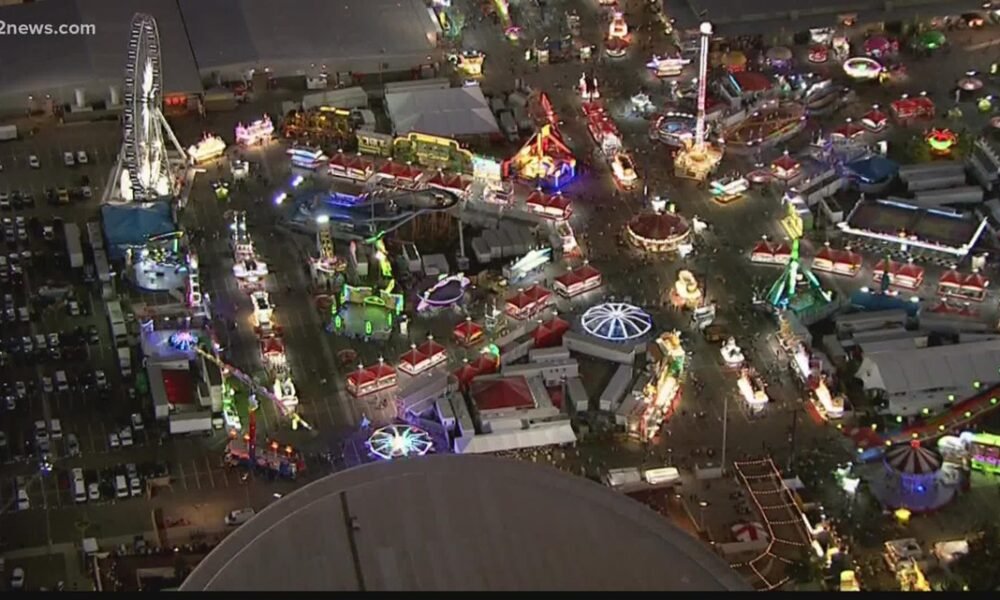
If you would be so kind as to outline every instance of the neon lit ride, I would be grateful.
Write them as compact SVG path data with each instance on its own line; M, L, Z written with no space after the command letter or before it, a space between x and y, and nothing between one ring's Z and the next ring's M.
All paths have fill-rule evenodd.
M615 180L623 189L628 190L634 189L639 180L635 170L634 164L630 156L624 152L617 152L612 158L610 162L613 176Z
M664 210L657 206L653 211L640 213L630 221L626 229L626 234L628 241L637 247L648 252L657 253L678 251L682 245L686 243L690 237L691 229L686 219L675 212L675 208L672 204L669 210Z
M327 162L328 159L321 149L307 146L295 145L287 151L293 166L296 167L309 170L315 170Z
M720 353L726 366L730 368L740 368L745 361L745 356L733 337L729 337L720 349Z
M625 21L623 12L615 11L609 24L608 32L605 44L605 51L609 58L620 58L625 56L631 43L631 37L627 23Z
M463 299L470 280L461 273L455 275L441 276L436 283L420 295L420 300L417 307L418 312L424 312L432 310L451 307L460 303Z
M672 147L683 147L693 142L695 132L697 117L693 114L669 112L660 116L654 121L650 131L650 137Z
M618 302L609 302L596 305L587 310L581 318L581 323L585 331L595 337L608 341L623 343L637 340L647 335L651 330L653 325L652 318L647 312L640 308L631 304Z
M727 204L735 201L741 199L749 188L749 183L746 178L738 175L732 175L711 182L710 188L713 199L721 204Z
M767 299L770 305L776 309L789 309L798 314L808 313L826 306L833 300L833 293L824 289L821 283L811 271L800 262L799 249L799 239L793 241L791 258L780 276L774 283L767 294Z
M628 432L645 440L653 439L657 434L662 424L671 414L682 390L682 383L686 362L686 356L677 331L663 333L656 341L662 357L655 365L655 375L642 390L639 398L642 402L626 416L626 427Z
M422 456L428 454L433 448L433 441L427 432L419 428L408 425L396 424L377 429L370 437L366 444L373 456L383 460L389 460L412 456Z
M266 144L274 139L275 128L269 116L266 113L262 118L254 121L247 125L242 123L238 123L235 128L235 139L237 143L242 146L247 147Z
M571 151L551 125L546 124L512 157L502 164L502 170L505 177L515 176L524 182L548 189L556 190L570 182L576 175L576 160Z
M843 64L844 72L850 77L856 80L873 80L877 79L884 69L878 61L865 57L854 57L846 60Z
M926 142L930 148L932 153L939 156L945 156L950 155L958 140L957 134L946 128L940 129L934 128L929 131L925 137Z
M705 121L707 90L707 80L709 40L713 32L712 24L705 22L700 25L700 45L699 68L697 82L698 87L696 125L694 139L678 153L675 159L675 175L701 181L707 178L717 167L722 158L722 150L706 141L706 126Z
M654 54L652 58L645 66L651 70L656 77L663 78L680 76L685 66L692 62L688 59L680 58L660 57Z
M690 271L683 269L678 272L674 286L670 289L670 298L673 305L678 308L684 308L693 309L700 305L703 299L703 294L695 277Z

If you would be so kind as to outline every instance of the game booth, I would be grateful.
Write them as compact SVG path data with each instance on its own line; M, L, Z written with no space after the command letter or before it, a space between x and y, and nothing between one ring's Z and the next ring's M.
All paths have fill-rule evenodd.
M446 173L440 170L427 181L427 186L433 189L437 189L455 194L461 198L466 198L472 188L473 180L460 174Z
M380 359L378 363L367 368L360 364L358 369L348 374L346 378L346 390L353 396L357 398L395 387L397 383L397 374L395 369Z
M967 274L960 273L955 266L941 274L937 291L939 295L967 301L981 302L986 299L989 281L977 271Z
M887 127L889 118L884 112L879 109L878 105L874 105L871 110L863 115L860 121L862 127L873 133L879 133Z
M525 205L528 211L539 215L549 219L562 220L568 219L572 213L572 204L570 199L560 193L553 194L549 194L540 190L535 190L530 194L525 203Z
M328 174L333 177L345 179L356 182L365 183L369 181L375 172L375 164L372 159L361 154L349 154L342 151L339 151L330 158L328 168Z
M399 358L398 365L399 370L413 376L429 370L447 361L447 350L442 346L434 341L430 335L425 342L419 345L411 344L410 349Z
M390 158L379 168L375 172L376 181L380 184L387 187L413 190L418 188L422 183L424 175L424 171L419 168L409 164L397 162Z
M466 319L455 326L453 330L453 335L457 343L463 346L468 347L472 346L484 339L484 333L483 328L468 316Z
M899 45L897 40L881 35L874 35L865 40L863 44L863 50L865 55L874 59L881 59L887 57L896 55L899 50Z
M866 133L866 129L848 120L846 123L832 130L830 137L830 141L837 143L856 142Z
M741 397L744 402L747 409L750 414L759 414L764 410L770 400L766 392L766 387L764 383L751 367L745 367L740 370L740 375L737 381L737 388Z
M526 144L512 157L502 163L503 177L514 177L526 183L551 190L557 190L575 178L576 158L551 125L546 124L528 140Z
M788 182L796 178L802 174L802 166L801 162L794 158L786 151L771 163L771 171L774 178L784 182Z
M554 299L551 291L536 285L532 286L513 295L505 300L505 311L507 315L517 320L521 320L529 318L540 312L552 303Z
M945 157L950 155L953 149L958 142L958 135L949 129L945 128L932 128L925 136L925 140L929 147L932 155L940 157Z
M917 119L933 119L936 112L936 107L933 101L925 95L921 95L914 97L905 96L891 103L890 108L893 115L898 121L905 122Z
M811 266L812 270L853 277L860 272L863 266L863 259L861 255L852 251L848 248L843 250L835 249L826 244L817 254L814 258Z
M759 264L778 265L787 265L791 257L791 248L788 244L782 243L772 243L765 239L756 243L751 251L750 256L751 262Z
M884 277L888 276L888 284L895 287L900 287L911 290L919 288L923 283L925 272L924 268L910 261L903 263L886 258L877 262L873 268L873 281L878 284L882 283Z
M828 46L816 44L810 47L808 54L808 58L809 62L817 64L825 63L829 58L830 50Z
M554 288L557 293L566 298L570 298L594 289L602 285L602 273L587 263L567 273L554 279Z

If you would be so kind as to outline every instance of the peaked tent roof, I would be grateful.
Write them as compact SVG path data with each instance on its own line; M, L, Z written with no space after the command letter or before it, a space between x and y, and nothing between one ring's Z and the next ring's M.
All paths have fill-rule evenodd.
M404 135L411 132L418 132L436 136L451 137L494 134L499 133L498 124L479 86L438 89L428 89L387 93L385 97L386 109L391 120L396 135Z

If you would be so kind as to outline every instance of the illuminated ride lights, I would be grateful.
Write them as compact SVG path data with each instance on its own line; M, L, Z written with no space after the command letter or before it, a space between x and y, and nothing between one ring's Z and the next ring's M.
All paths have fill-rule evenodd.
M660 57L654 54L652 58L645 66L652 71L655 76L661 78L680 76L685 66L692 62L688 59L680 58Z
M843 68L846 74L850 77L857 80L872 80L877 79L883 70L882 65L877 61L873 59L864 57L852 57L843 62Z
M609 24L608 35L608 39L627 39L629 36L629 29L627 24L625 21L623 12L615 11Z
M443 276L430 288L420 295L420 300L417 307L418 312L424 312L430 310L454 306L464 298L466 289L471 281L461 273L455 275Z
M631 158L627 153L619 151L612 158L610 162L613 176L615 180L623 189L628 190L634 189L639 180L635 170L634 164Z
M617 127L606 111L604 106L599 102L589 102L584 104L583 109L587 122L588 131L601 150L602 155L606 158L612 157L622 149L622 137Z
M195 144L188 147L187 152L190 162L195 165L202 164L223 156L226 148L226 144L221 137L207 133L200 141Z
M479 77L483 75L483 65L486 55L482 52L475 50L465 50L454 56L453 61L459 71L464 75L470 77Z
M734 175L710 182L710 190L714 200L722 204L727 204L735 201L741 199L749 188L749 183L746 178L738 175Z
M736 343L734 338L730 336L720 349L720 353L726 366L733 368L740 368L746 360L741 348Z
M812 63L824 63L828 60L830 51L828 47L824 45L816 45L811 47L808 53L808 60Z
M414 426L397 424L377 429L370 437L366 444L372 455L383 460L389 460L412 456L422 456L428 454L433 448L433 441L427 432Z
M933 154L941 156L949 155L958 141L958 135L949 129L942 129L932 128L925 137L925 140Z
M676 176L689 178L701 181L705 179L715 170L722 158L723 151L706 141L706 128L705 119L707 92L707 80L709 40L713 32L711 23L705 22L700 25L700 45L699 66L697 82L698 89L695 133L692 141L678 152L674 162Z
M600 94L598 82L595 76L588 77L585 73L580 76L578 84L578 89L581 99L585 102L591 102L600 99Z
M663 356L656 364L656 374L642 390L642 412L638 424L629 423L629 430L638 433L641 438L648 440L656 436L664 420L668 418L673 411L676 402L680 396L682 388L681 380L685 370L685 352L678 332L672 331L663 334L655 341Z
M238 123L235 128L235 139L237 144L246 147L265 144L269 142L274 138L275 128L269 116L265 114L262 118L254 121L247 126L242 123Z
M749 368L743 368L737 381L737 388L740 395L752 412L758 412L763 410L766 406L769 400L763 386L757 377L753 374Z
M523 181L543 188L556 190L570 182L576 175L576 160L571 151L551 125L546 124L512 157L501 164L504 177L514 176Z
M302 145L294 145L287 152L294 167L310 170L315 170L327 162L328 158L326 157L321 149Z
M832 293L824 289L817 277L807 268L801 264L799 256L799 240L795 239L792 245L792 251L789 261L780 277L774 282L767 295L767 299L770 305L777 309L790 309L797 313L806 311L815 306L825 305L832 301L833 297Z
M299 403L296 388L291 378L286 376L276 378L273 385L273 392L288 412L295 411Z
M669 112L660 116L654 121L649 136L671 147L682 147L691 143L695 132L697 118L694 114Z
M503 276L511 282L517 282L527 277L531 274L539 271L552 262L553 252L551 247L545 247L531 250L502 269Z
M762 145L772 145L790 137L804 128L806 124L807 116L803 105L795 102L785 102L753 113L747 118L726 130L724 137L728 144L738 144L749 148Z
M609 302L594 306L587 310L581 318L581 324L587 333L603 340L615 342L626 342L639 339L648 334L651 330L653 325L651 316L641 308L630 304L618 302Z
M686 219L675 212L675 208L672 204L667 211L658 208L652 211L640 213L629 222L626 229L627 238L630 243L643 250L654 253L678 251L679 247L689 240L691 229Z
M273 312L273 306L270 304L269 295L266 291L260 290L251 293L250 295L253 308L253 320L254 326L263 332L272 330L274 324L272 320Z
M703 299L703 295L696 279L690 271L683 269L678 272L677 279L674 285L671 289L670 296L671 300L675 307L693 309L700 305Z
M195 333L188 330L181 330L171 334L168 339L168 344L173 348L182 352L188 352L198 345L199 341L199 337Z

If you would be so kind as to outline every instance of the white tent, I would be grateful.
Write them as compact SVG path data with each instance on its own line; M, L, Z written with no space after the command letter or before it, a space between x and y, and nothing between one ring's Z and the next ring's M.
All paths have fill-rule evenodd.
M386 93L385 104L396 135L404 135L411 132L415 132L444 137L454 137L495 134L499 132L498 124L481 90L478 86L442 89L426 89Z

